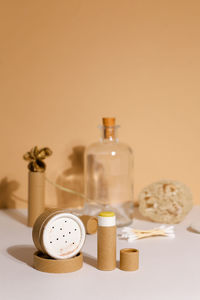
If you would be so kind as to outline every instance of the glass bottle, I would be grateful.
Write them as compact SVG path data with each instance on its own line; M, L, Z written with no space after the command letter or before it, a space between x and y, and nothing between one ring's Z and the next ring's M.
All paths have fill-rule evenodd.
M124 226L129 224L132 222L133 206L133 154L131 148L125 144L119 142L117 135L118 125L115 125L115 118L103 118L103 125L99 126L101 133L101 137L99 142L90 145L85 152L85 192L87 200L85 207L85 213L92 215L97 215L101 210L114 211L117 218L117 226Z

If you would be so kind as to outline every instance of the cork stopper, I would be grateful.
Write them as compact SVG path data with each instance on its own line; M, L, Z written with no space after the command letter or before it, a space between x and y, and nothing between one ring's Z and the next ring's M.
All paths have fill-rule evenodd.
M105 118L101 119L103 120L103 125L106 126L115 126L115 118Z
M104 128L104 138L107 139L114 138L115 134L115 118L103 118L102 120Z

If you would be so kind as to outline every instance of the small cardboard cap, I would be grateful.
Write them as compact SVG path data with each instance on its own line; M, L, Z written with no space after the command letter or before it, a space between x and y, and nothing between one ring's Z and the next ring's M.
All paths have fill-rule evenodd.
M139 265L139 251L137 249L129 248L125 248L120 250L120 269L124 271L134 271L138 269Z
M42 272L53 273L67 273L76 271L82 268L83 262L83 256L81 252L79 253L75 256L71 258L67 259L60 260L54 259L43 253L39 251L38 251L34 253L33 258L33 267L38 270Z
M84 215L79 217L82 221L85 227L86 233L89 234L93 234L97 232L98 222L97 218L92 216Z

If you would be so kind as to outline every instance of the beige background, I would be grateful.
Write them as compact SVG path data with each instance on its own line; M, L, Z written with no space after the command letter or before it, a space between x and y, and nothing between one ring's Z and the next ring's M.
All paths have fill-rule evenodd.
M54 1L0 0L0 125L1 135L0 194L0 207L10 206L19 207L26 205L27 183L27 169L21 155L35 145L51 147L55 154L48 160L47 176L55 181L64 170L72 168L70 156L74 146L85 146L99 138L99 133L97 128L102 116L116 116L119 124L121 124L120 139L130 144L135 151L135 194L136 198L141 188L154 181L164 178L177 179L187 184L192 190L195 203L200 203L200 162L199 158L200 150L200 118L199 114L200 104L199 74L200 66L200 6L199 1L170 0L166 1L154 0L88 0ZM56 205L57 199L54 188L47 185L47 205Z

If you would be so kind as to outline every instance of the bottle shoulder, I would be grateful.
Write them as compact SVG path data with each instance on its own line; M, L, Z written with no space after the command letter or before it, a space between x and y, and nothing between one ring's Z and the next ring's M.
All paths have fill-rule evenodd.
M93 153L107 153L112 152L114 151L118 153L119 152L126 152L131 155L133 154L133 151L131 147L124 143L118 142L101 142L97 142L89 145L86 149L86 154Z

